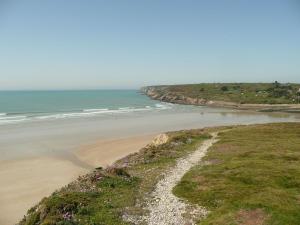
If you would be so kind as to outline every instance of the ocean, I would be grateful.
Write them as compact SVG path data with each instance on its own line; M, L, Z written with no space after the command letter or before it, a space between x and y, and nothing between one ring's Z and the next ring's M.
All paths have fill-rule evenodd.
M103 115L123 114L135 112L161 110L167 109L171 107L171 104L162 103L152 100L138 92L138 90L81 90L75 91L0 91L0 124L19 123L29 121L36 121L83 117L93 117Z

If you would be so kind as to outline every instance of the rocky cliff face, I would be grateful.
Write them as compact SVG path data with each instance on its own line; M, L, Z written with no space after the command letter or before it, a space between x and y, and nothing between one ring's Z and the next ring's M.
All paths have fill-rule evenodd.
M224 107L228 108L248 110L267 111L273 111L294 112L300 112L300 104L243 104L234 102L230 102L220 101L202 98L195 98L184 95L179 92L173 92L168 89L168 86L151 86L147 87L142 87L141 91L152 99L157 100L164 102L179 104L206 106L219 107Z
M140 90L152 99L161 101L166 102L181 104L198 105L207 105L209 101L205 100L207 99L199 98L194 98L185 96L177 93L169 92L167 91L167 87L165 86L161 86L153 87L155 86L151 86L149 87L145 87Z

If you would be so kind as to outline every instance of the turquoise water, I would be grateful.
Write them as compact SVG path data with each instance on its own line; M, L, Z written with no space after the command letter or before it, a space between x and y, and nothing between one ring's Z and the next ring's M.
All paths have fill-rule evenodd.
M30 120L56 119L72 117L93 116L101 114L128 113L138 111L147 111L157 109L162 109L167 108L167 104L161 104L156 101L150 100L146 95L142 95L136 90L89 90L85 91L82 90L78 91L0 91L0 124L20 122Z

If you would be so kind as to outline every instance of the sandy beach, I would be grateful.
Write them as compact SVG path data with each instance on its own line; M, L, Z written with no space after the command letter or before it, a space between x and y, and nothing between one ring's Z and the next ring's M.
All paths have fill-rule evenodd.
M93 144L89 145L82 146L79 150L75 152L75 155L82 161L94 167L102 166L106 167L110 165L117 160L129 154L137 151L151 142L156 135L147 135L116 139L105 140L101 140Z
M152 140L155 135L147 135L143 136L137 136L119 139L100 140L92 144L81 146L74 155L65 155L54 157L38 157L16 160L6 160L1 162L0 167L0 225L10 225L14 224L21 219L28 209L36 204L44 197L49 195L55 190L67 184L80 175L87 173L93 168L99 166L108 166L116 160L136 151L143 147Z

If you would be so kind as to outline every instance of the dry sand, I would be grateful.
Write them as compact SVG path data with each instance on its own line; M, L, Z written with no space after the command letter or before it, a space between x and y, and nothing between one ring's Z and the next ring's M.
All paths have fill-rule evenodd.
M80 160L94 167L102 166L105 167L111 164L118 159L122 158L129 154L137 151L148 144L153 140L156 135L144 135L142 136L138 136L127 138L116 139L106 140L101 140L91 145L82 146L75 154Z
M11 225L16 223L25 214L28 209L39 201L43 197L47 196L60 187L61 187L74 179L79 175L87 172L88 170L75 165L69 161L56 158L40 157L42 158L23 159L25 160L2 161L0 165L0 225Z
M80 175L88 172L90 167L107 166L116 160L136 151L143 147L151 141L155 135L141 136L110 140L102 140L90 145L82 146L74 155L59 157L41 157L25 159L15 160L0 161L0 225L10 225L14 224L21 219L28 209L36 204L44 197L49 195L55 190L65 185L75 179Z

